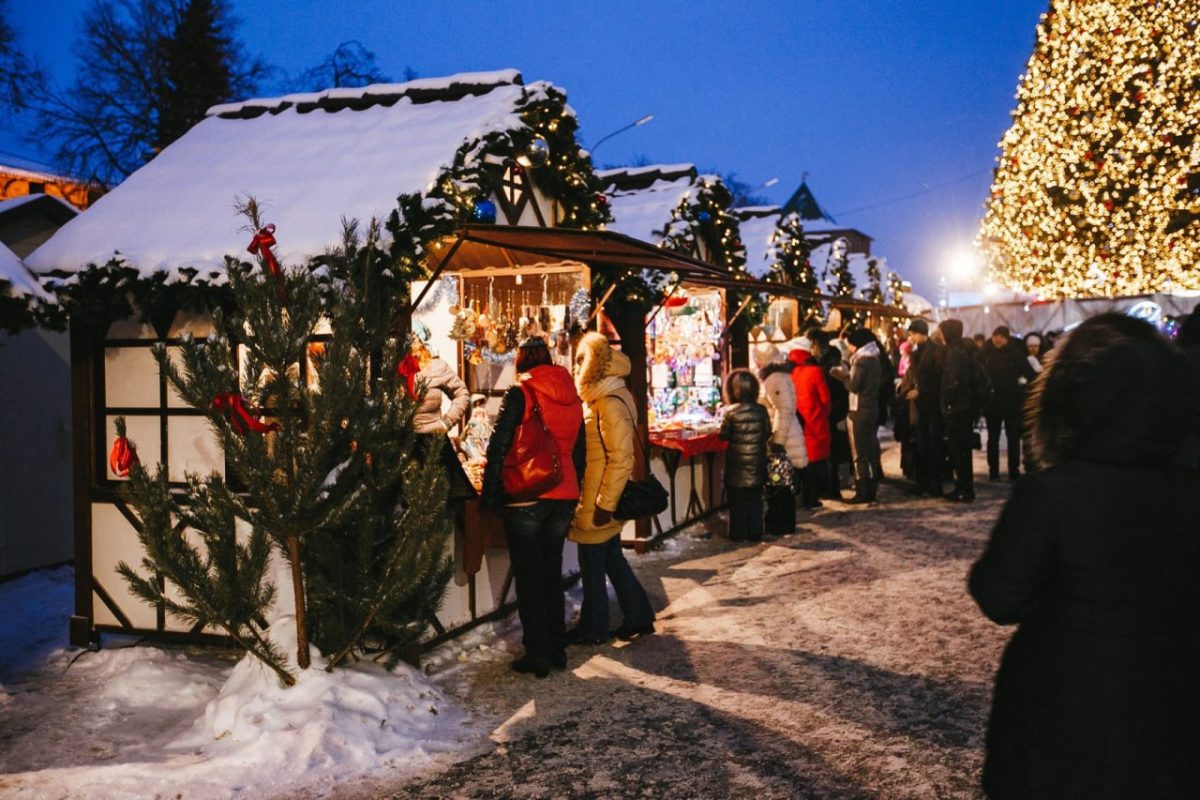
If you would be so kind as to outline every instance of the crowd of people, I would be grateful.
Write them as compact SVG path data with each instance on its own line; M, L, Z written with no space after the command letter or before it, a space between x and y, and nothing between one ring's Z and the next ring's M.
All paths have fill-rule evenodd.
M727 441L724 482L729 508L728 538L746 542L794 531L798 506L816 510L827 498L855 504L875 502L881 477L879 426L891 415L911 492L965 503L974 500L972 457L978 420L986 427L989 479L1017 481L990 539L969 577L970 592L989 619L1018 627L1001 660L986 741L984 788L990 797L1183 797L1200 787L1200 739L1192 730L1200 714L1200 541L1190 512L1200 488L1200 307L1184 324L1174 345L1144 321L1114 314L1093 317L1062 338L1027 335L1022 341L1001 325L979 343L953 318L935 327L917 318L888 346L862 327L838 335L815 328L782 346L760 342L751 352L755 370L737 369L727 375L720 436ZM566 647L647 636L655 631L655 611L623 554L616 510L638 459L635 404L626 382L631 362L599 333L588 333L577 346L573 373L554 363L546 341L534 336L521 343L516 359L519 381L505 394L489 446L481 500L501 513L509 539L525 652L511 668L540 677L566 667ZM561 566L567 538L578 545L584 599L577 627L567 631ZM530 478L532 440L544 435L555 465L550 480ZM463 389L450 380L430 383L453 402L449 414L461 418ZM610 632L607 583L612 584L624 621ZM422 419L435 434L449 425L430 405ZM842 471L853 474L853 497L841 496ZM1001 465L1001 435L1008 455Z

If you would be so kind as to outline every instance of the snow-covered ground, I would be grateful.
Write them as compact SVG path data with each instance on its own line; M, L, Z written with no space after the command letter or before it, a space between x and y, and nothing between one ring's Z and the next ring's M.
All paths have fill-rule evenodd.
M404 772L430 768L441 758L478 746L482 733L467 712L439 686L438 680L452 682L464 666L480 660L509 659L514 628L511 623L479 630L433 654L424 667L439 679L402 664L390 673L370 661L330 674L316 666L302 673L296 687L284 690L266 669L235 654L209 649L148 646L131 639L106 635L101 651L68 648L65 635L72 605L73 571L65 567L36 573L0 585L0 743L0 797L24 800L47 798L160 798L293 797L302 790L319 795L324 788L365 776L403 777Z
M312 668L288 691L258 666L211 648L154 647L108 635L100 652L79 651L65 645L73 578L70 568L42 571L0 586L0 798L183 798L314 798L642 796L655 797L976 797L991 677L1007 632L988 623L969 600L962 581L1007 493L1007 484L979 482L980 502L970 508L908 497L891 484L876 507L831 505L801 520L795 534L773 543L738 547L719 536L724 524L717 517L666 542L662 550L632 559L659 612L659 633L643 642L570 650L568 670L543 681L511 674L506 664L519 650L519 625L512 619L479 628L428 655L421 671L403 666L389 674L372 662L330 675ZM895 448L888 448L884 469L895 475ZM568 594L569 615L575 616L578 587Z

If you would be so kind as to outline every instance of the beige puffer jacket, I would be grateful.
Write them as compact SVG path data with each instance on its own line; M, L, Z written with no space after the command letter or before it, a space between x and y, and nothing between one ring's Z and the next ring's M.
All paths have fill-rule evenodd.
M572 541L581 544L600 544L619 534L624 522L614 519L599 528L592 523L596 506L611 511L615 508L634 467L634 437L636 433L633 410L636 406L624 382L631 368L628 356L611 349L603 335L590 332L579 345L582 358L575 382L584 405L584 421L587 455L580 499L569 536Z
M414 417L414 428L417 433L444 434L451 428L463 422L469 409L469 392L465 385L445 360L435 357L416 375L416 382L424 384L426 392ZM443 397L449 397L451 401L450 407L443 416L442 409Z
M770 344L759 345L755 349L753 354L756 365L760 367L760 403L766 408L771 421L772 443L783 447L793 467L799 469L806 467L809 461L804 430L796 411L797 405L796 390L791 374L795 366Z

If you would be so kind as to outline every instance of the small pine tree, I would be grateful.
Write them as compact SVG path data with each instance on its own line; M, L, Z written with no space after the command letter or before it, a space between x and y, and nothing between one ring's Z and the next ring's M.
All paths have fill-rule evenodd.
M868 283L866 287L862 292L862 298L868 302L879 303L883 303L883 298L882 273L879 261L875 257L867 260L867 269L866 274Z
M888 290L888 304L897 309L903 311L907 310L904 300L904 283L897 273L889 271L887 280Z
M772 235L771 244L775 260L769 269L768 279L806 290L815 294L819 291L818 282L811 263L811 246L804 234L803 223L798 214L790 213L783 217ZM807 318L817 307L817 301L805 299L799 299L799 308L802 318Z
M323 259L323 270L287 270L281 292L260 254L261 271L227 258L228 279L238 307L231 313L213 312L217 333L203 341L184 340L178 367L161 348L155 354L164 376L186 402L205 413L219 439L243 502L231 512L282 552L291 567L300 668L309 666L309 639L326 655L329 670L348 658L372 632L394 646L410 643L424 631L427 614L438 607L452 567L444 549L449 528L444 471L436 447L420 447L411 422L416 408L396 370L406 344L397 336L408 290L380 245L378 226L372 224L361 238L354 222L347 223L342 246ZM147 527L158 540L147 546L148 563L163 573L196 568L172 541L182 535L175 525ZM139 513L185 519L185 512L162 480L150 488L136 479L130 499ZM211 505L221 498L211 492L193 497L187 517L204 536L211 535L215 519L228 520L231 507ZM211 582L191 581L180 584L192 607L211 605ZM261 228L257 205L251 200L242 208L255 231ZM327 320L332 332L321 342L312 341L321 322ZM279 671L269 652L247 648Z
M856 281L849 267L849 248L848 241L843 237L839 237L831 245L827 263L825 269L825 279L831 293L837 297L853 297L856 286Z

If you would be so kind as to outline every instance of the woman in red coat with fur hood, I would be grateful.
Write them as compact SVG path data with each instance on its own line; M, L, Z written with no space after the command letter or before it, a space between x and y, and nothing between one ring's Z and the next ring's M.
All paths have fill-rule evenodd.
M828 479L828 460L831 452L830 415L830 395L822 366L813 354L811 341L804 337L799 337L788 344L788 357L796 366L790 375L795 388L798 415L802 420L809 463L803 472L803 501L806 508L813 509L821 506L820 498Z

